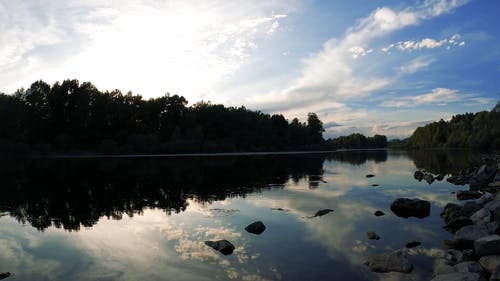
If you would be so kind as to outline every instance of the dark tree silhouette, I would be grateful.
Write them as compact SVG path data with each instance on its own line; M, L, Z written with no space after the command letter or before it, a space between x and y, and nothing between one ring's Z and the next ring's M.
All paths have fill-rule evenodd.
M80 83L77 79L55 82L52 86L42 81L36 81L27 89L20 89L13 95L0 94L0 140L26 144L34 150L41 153L75 151L99 151L103 153L170 153L203 152L258 151L311 149L324 149L323 128L321 120L313 113L308 114L307 124L301 122L296 118L290 123L281 115L271 115L241 107L228 107L203 101L190 106L185 98L181 96L167 94L161 97L144 100L142 96L131 93L122 94L120 90L102 92L89 82Z

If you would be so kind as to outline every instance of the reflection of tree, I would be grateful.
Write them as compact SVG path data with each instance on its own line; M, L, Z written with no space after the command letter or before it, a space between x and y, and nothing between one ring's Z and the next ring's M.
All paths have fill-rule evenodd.
M263 189L273 187L281 187L290 179L297 181L315 175L308 180L322 180L324 155L312 155L297 157L287 156L203 158L144 159L70 160L35 160L24 165L18 165L19 169L1 170L3 195L0 199L0 211L7 211L20 222L30 224L40 230L53 226L70 230L78 230L82 227L92 227L103 216L120 220L125 213L129 216L139 214L146 208L161 208L167 213L184 211L187 206L187 199L191 198L198 201L207 202L245 195L252 192L259 192Z
M328 156L328 160L335 160L349 163L353 165L359 165L363 164L368 161L375 161L376 163L383 162L387 161L387 150L351 150L349 151L337 151L333 153Z
M406 152L410 159L412 159L418 169L424 169L429 172L435 174L453 174L457 173L461 170L470 168L481 163L481 155L475 151L467 150L410 150Z

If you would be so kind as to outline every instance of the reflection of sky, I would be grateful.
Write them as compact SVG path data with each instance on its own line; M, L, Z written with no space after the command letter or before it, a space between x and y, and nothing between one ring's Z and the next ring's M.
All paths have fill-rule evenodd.
M169 216L160 210L145 210L143 215L119 220L102 220L93 227L75 233L53 228L41 233L29 226L22 226L9 217L0 217L0 271L9 271L15 274L12 280L132 280L233 280L321 280L335 278L335 280L399 280L403 277L399 273L379 274L368 272L363 264L364 257L404 247L406 243L413 240L422 242L422 247L410 250L410 259L417 266L411 276L416 280L427 280L432 269L432 254L449 235L441 228L443 224L439 217L442 206L455 198L449 191L456 189L444 181L430 185L413 180L414 165L407 157L393 157L389 156L388 161L376 163L371 161L356 166L336 161L325 161L324 166L325 173L317 188L311 189L307 181L288 182L283 189L273 189L260 193L250 194L245 198L233 198L208 204L190 200L186 212ZM422 198L432 201L431 216L424 219L396 217L390 210L390 202L399 197ZM204 240L228 239L237 247L232 255L224 256L205 245ZM261 236L245 233L244 227L255 220L262 220L268 227ZM321 217L310 218L318 209L331 208L334 212ZM366 231L375 231L382 239L374 241L366 238ZM380 209L387 214L378 218L372 214ZM365 178L368 173L376 174L375 178ZM381 185L372 188L373 182ZM272 210L281 207L286 211Z

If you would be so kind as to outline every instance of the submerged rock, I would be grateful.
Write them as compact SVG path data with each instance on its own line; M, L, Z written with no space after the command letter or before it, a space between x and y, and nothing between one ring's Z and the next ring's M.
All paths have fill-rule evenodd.
M404 273L408 273L412 271L413 265L409 262L407 256L402 250L398 250L393 252L379 255L370 257L365 261L365 265L367 265L371 271L378 272L391 272L391 271Z
M379 240L380 238L380 236L374 232L372 231L366 233L368 239L373 240Z
M382 211L378 210L373 214L376 216L382 216L386 214Z
M266 226L261 221L257 221L251 224L246 227L245 228L246 231L253 234L259 235L265 231L266 230Z
M397 216L406 218L411 217L424 218L430 215L430 202L425 200L404 198L399 198L394 201L391 205L391 209Z
M421 245L421 242L416 241L412 241L407 243L406 243L405 247L407 248L411 248L416 247Z
M217 241L205 241L204 243L208 246L220 252L225 255L231 255L235 248L233 244L226 240L219 240Z

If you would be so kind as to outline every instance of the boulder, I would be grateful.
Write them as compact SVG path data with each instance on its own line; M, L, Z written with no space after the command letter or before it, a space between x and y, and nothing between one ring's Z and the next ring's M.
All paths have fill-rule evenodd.
M486 164L484 165L483 165L474 173L470 179L470 185L471 189L479 189L488 186L489 183L494 180L497 169L496 165Z
M386 214L382 211L378 210L373 214L376 216L382 216Z
M500 281L500 267L496 267L492 273L489 280L492 281Z
M446 224L443 228L450 232L454 234L455 232L465 226L474 224L473 223L473 221L469 218L465 217L461 216L463 217L460 217L453 219Z
M419 181L421 181L423 179L424 173L418 170L414 172L414 178Z
M9 272L0 272L0 279L4 279L12 275L11 274L10 272Z
M428 184L432 184L434 181L435 180L432 174L426 173L425 173L423 177L423 178Z
M225 255L231 255L235 248L233 244L226 240L219 240L217 241L207 241L203 242L208 246L211 247L216 250L220 252Z
M500 201L497 196L493 199L494 200L489 202L484 205L484 208L488 209L490 211L495 211L499 206L500 208Z
M442 181L444 179L444 175L440 174L434 178L438 181Z
M470 226L465 226L458 230L455 234L455 240L462 241L474 241L482 237L487 236L490 234L488 227L485 225L468 225Z
M394 201L391 205L391 211L395 213L397 216L406 218L411 217L424 218L430 215L430 210L431 206L429 201L419 199L399 198Z
M469 183L470 177L466 175L455 175L457 176L452 176L446 179L449 182L456 185L464 185Z
M447 224L457 218L462 217L463 217L461 213L462 213L463 206L458 205L453 203L448 203L444 208L440 215L440 217L444 219L444 220Z
M376 176L372 174L368 174L367 173L366 178L371 178Z
M456 218L463 217L468 217L472 216L472 215L483 207L483 205L477 202L471 201L467 201L463 206L452 203L448 203L445 207L443 211L440 215L445 221L447 224L451 221ZM484 205L485 208L488 204L492 203L491 202L485 205ZM500 199L499 202L500 204Z
M457 199L459 200L463 200L476 199L481 197L482 195L482 193L477 191L463 190L459 190L456 194Z
M462 262L457 264L454 266L454 270L457 272L468 273L473 273L484 274L484 270L483 269L479 263L474 261L465 261L467 262Z
M473 214L470 218L474 224L486 224L490 222L491 220L491 213L488 209L484 208L482 208Z
M246 231L253 234L259 235L265 231L266 230L266 226L261 221L257 221L251 224L246 227L245 228Z
M491 273L499 266L500 266L500 256L494 255L487 255L489 256L484 256L479 259L479 262L483 268L487 271Z
M371 271L378 272L391 272L391 271L404 273L408 273L412 271L413 265L409 262L407 256L402 250L398 250L393 252L370 257L365 261L365 265L367 265Z
M490 187L496 187L494 188L500 187L500 181L494 181L496 182L492 182L487 185Z
M372 231L370 231L366 233L368 239L373 240L379 240L380 238L380 236L374 232Z
M430 280L433 281L485 281L484 277L480 274L476 273L470 273L455 272L451 273L439 275Z
M495 255L500 254L500 236L496 234L495 234L487 236L483 237L482 237L474 241L474 248L476 255L481 256L491 255Z

